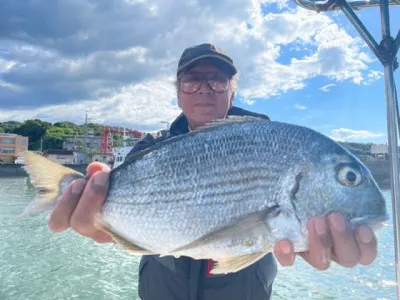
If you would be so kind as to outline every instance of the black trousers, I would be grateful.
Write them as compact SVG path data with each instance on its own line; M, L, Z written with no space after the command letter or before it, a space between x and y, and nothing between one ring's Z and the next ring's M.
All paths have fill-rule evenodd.
M207 273L208 261L204 260L195 260L185 257L176 259L172 257L144 256L141 261L139 273L139 295L142 300L222 300L226 299L233 300L270 300L272 291L272 284L275 278L277 269L275 260L271 253L258 262L244 269L239 272L209 277Z

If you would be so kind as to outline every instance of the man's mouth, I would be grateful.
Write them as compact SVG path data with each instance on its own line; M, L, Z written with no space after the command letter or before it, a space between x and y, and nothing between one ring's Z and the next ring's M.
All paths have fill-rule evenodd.
M216 106L212 103L199 103L194 106L201 107L211 107Z

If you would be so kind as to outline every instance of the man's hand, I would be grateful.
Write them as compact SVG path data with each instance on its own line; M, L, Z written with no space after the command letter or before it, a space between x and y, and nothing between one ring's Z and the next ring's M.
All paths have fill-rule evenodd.
M76 180L71 184L63 195L60 201L53 211L49 221L49 228L55 232L62 232L70 227L77 232L85 236L93 239L99 243L113 242L110 236L94 227L94 219L97 213L99 213L107 193L110 168L105 164L95 162L89 165L87 169L87 176L90 180L82 179Z
M328 269L332 261L337 263L342 266L349 268L356 266L357 264L366 265L370 264L375 260L377 253L377 241L373 231L367 226L360 226L353 233L348 223L342 215L338 213L333 213L326 218L320 216L311 218L307 225L309 236L309 250L306 252L294 253L293 246L291 242L287 240L282 240L277 243L274 248L274 254L282 266L289 266L294 263L296 255L300 255L304 260L317 269L322 270Z

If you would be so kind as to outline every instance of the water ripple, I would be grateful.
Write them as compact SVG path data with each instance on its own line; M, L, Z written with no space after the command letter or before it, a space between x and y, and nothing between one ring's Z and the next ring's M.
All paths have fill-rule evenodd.
M0 178L0 300L8 300L31 299L35 300L72 299L103 299L112 300L137 299L137 277L139 258L123 252L117 245L99 245L69 230L61 234L54 234L47 227L48 216L44 214L30 218L17 218L34 195L33 188L24 178L16 178L8 179ZM349 270L333 264L329 270L323 272L315 270L300 259L290 268L280 268L273 289L273 299L330 299L375 299L387 300L396 299L396 285L394 267L393 225L389 222L380 231L378 235L379 243L378 256L375 262L367 267L360 266ZM389 212L392 204L388 200ZM391 197L386 191L386 196Z

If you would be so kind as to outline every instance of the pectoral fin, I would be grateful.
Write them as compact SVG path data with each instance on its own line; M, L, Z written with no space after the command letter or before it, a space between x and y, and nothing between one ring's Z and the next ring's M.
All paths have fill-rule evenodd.
M225 274L239 271L251 265L259 260L267 254L268 253L252 253L254 254L242 255L244 256L230 257L225 259L221 259L217 261L216 265L212 268L211 273L212 274Z
M275 217L280 214L280 208L278 204L265 210L249 214L236 220L230 224L221 228L217 229L190 243L174 250L170 252L171 255L191 249L214 243L223 240L240 240L247 241L254 237L255 238L262 236L265 232L270 230L267 226L267 219Z
M120 245L128 252L135 255L151 255L155 253L153 253L141 247L136 245L119 234L113 231L108 224L105 223L101 218L102 217L97 217L95 221L95 227L105 232L110 235L115 242Z

